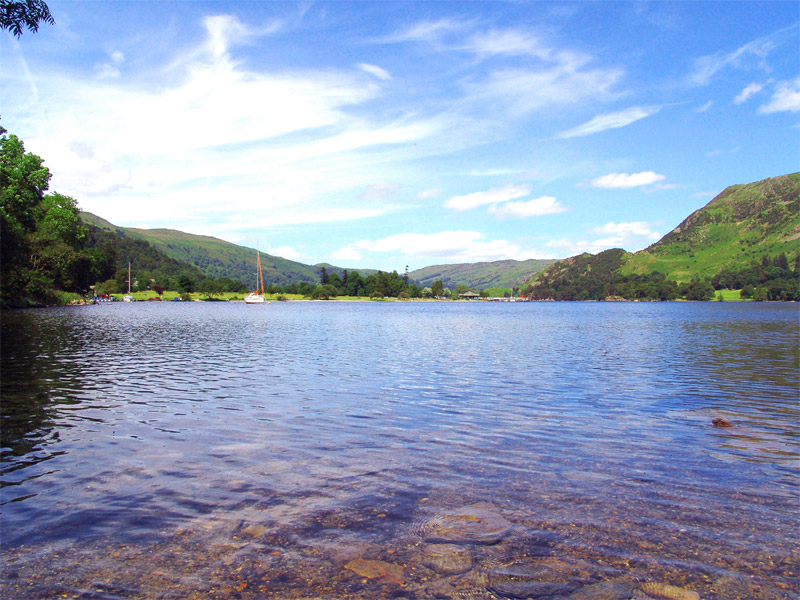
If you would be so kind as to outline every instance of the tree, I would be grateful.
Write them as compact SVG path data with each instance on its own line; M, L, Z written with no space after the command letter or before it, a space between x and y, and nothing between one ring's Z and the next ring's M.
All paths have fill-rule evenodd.
M15 135L5 136L5 130L0 128L0 219L0 301L4 304L20 302L29 292L29 283L33 283L33 273L30 267L30 236L36 229L36 209L42 201L49 185L50 175L49 170L43 166L41 157L25 152L24 145Z
M431 286L431 290L434 297L439 297L443 295L443 291L444 287L442 280L436 280Z
M320 299L327 300L337 295L337 290L333 285L329 284L321 284L315 288L311 294L312 299Z
M209 278L205 278L198 284L197 291L205 295L210 298L219 293L218 287L216 283L213 279Z
M326 267L322 266L320 273L320 281L321 285L325 285L329 283L329 277L327 272Z
M38 30L39 24L43 22L51 25L56 24L46 3L41 0L0 0L0 28L8 30L19 39L25 27L35 34Z

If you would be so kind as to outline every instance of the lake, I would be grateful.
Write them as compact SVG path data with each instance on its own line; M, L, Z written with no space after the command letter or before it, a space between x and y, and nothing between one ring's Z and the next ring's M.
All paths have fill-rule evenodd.
M155 598L552 598L795 599L800 591L800 549L797 532L800 497L799 306L792 304L718 303L597 303L273 302L262 307L234 303L143 303L2 312L2 564L0 598ZM714 418L725 419L731 427L714 427Z

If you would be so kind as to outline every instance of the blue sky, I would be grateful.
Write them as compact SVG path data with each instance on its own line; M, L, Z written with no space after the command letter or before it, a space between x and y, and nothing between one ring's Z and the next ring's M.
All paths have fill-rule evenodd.
M507 259L558 258L616 247L634 251L652 243L726 187L800 170L800 15L797 2L61 2L47 2L57 23L18 38L0 32L0 123L44 159L53 176L50 189L74 197L82 208L122 226L176 229L220 238L303 262L401 271L435 264Z

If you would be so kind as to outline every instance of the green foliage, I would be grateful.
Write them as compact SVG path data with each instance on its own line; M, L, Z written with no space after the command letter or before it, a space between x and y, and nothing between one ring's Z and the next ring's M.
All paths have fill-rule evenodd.
M34 34L38 31L39 23L56 24L46 3L42 0L0 0L0 29L8 30L19 39L25 27Z
M0 303L5 306L51 303L65 296L54 294L54 290L66 292L85 292L89 288L91 268L96 257L85 251L86 229L80 220L76 201L60 194L45 195L51 174L42 164L42 158L25 151L23 143L14 135L6 136L4 129L0 144Z
M711 279L711 285L717 290L742 288L741 298L765 301L784 301L789 300L800 301L800 265L798 260L794 260L794 269L790 268L789 262L785 254L782 253L774 257L765 256L738 270L729 267L722 270Z
M311 295L312 299L320 299L327 300L337 296L337 289L331 284L320 284L312 291Z

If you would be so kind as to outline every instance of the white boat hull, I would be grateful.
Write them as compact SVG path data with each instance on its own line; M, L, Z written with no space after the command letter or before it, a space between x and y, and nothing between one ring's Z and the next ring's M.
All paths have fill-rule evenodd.
M264 297L260 295L251 293L244 299L245 303L250 304L262 304L266 301Z

